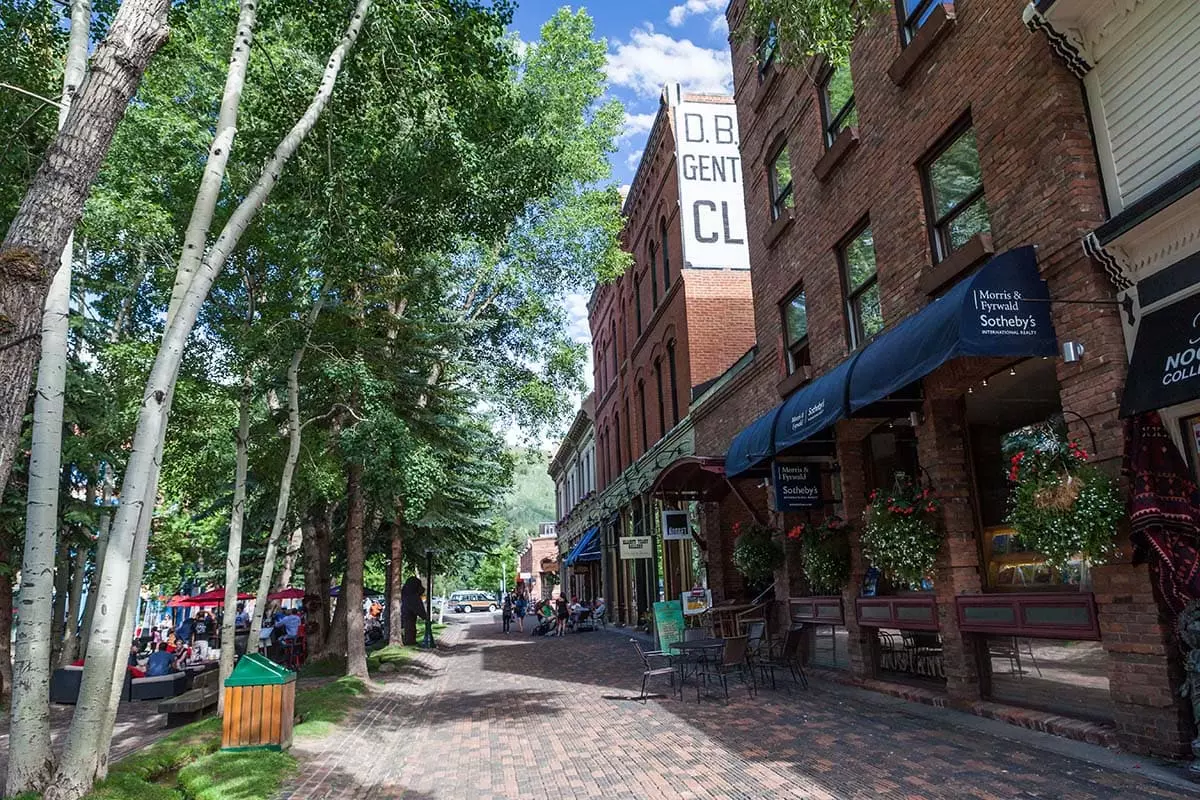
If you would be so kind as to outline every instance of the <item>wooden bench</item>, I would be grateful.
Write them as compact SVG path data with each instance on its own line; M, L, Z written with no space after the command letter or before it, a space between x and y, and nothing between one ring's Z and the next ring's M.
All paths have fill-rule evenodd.
M219 693L218 682L218 672L212 671L195 676L193 688L179 695L159 703L157 712L166 714L168 727L197 720L206 715L207 710L217 706Z

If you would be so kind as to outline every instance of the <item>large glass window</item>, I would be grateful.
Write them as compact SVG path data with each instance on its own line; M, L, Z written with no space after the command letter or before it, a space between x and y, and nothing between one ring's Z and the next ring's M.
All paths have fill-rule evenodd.
M858 123L857 111L855 105L852 79L849 64L835 67L828 71L821 86L822 110L825 143L827 148L831 146L841 131Z
M782 306L782 313L785 343L787 351L788 369L789 374L809 364L809 355L806 298L804 290L800 289L789 298Z
M990 232L990 227L974 130L969 128L956 137L928 161L923 172L931 208L935 262L943 260L977 234Z
M760 80L774 63L778 55L779 43L777 25L773 20L758 41L757 57Z
M920 28L928 19L936 6L948 0L897 0L897 7L901 22L903 42L907 45L913 39Z
M846 291L846 303L851 349L856 349L864 344L883 329L884 325L881 309L872 229L868 225L851 237L838 251L843 272Z
M785 143L775 153L769 163L769 186L771 205L771 214L772 220L778 219L794 206L792 173L788 149Z

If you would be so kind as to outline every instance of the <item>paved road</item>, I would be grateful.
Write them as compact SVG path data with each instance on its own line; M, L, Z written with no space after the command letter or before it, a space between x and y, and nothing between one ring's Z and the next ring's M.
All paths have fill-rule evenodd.
M872 693L816 682L808 692L762 691L756 699L731 689L732 701L658 698L643 704L634 700L641 675L628 637L610 631L547 639L500 633L492 619L479 615L449 627L439 648L389 680L343 731L319 742L299 743L302 771L284 796L290 800L404 798L423 800L502 798L775 798L1057 798L1197 798L1182 780L1158 784L1148 776L1175 777L1154 765L1085 745L947 711L919 707Z

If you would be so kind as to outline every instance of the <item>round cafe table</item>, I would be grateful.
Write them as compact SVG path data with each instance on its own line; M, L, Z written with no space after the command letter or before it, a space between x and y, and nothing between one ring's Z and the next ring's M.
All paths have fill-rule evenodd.
M679 660L679 664L681 686L687 675L685 669L689 664L694 665L698 673L701 664L706 663L712 653L716 652L718 659L726 641L722 638L706 638L704 639L688 640L671 643L668 648L673 651L678 651L685 657Z

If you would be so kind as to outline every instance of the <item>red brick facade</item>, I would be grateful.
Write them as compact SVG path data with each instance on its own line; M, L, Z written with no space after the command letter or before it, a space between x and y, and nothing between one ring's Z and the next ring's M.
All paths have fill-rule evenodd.
M938 9L910 45L902 47L896 14L882 14L857 38L851 56L858 123L835 164L826 149L818 85L820 63L777 63L760 76L751 41L734 45L735 90L744 170L757 351L754 361L693 414L697 454L723 455L735 434L800 385L802 376L787 377L780 305L801 285L806 291L811 374L817 377L843 361L850 353L839 245L864 222L871 224L884 324L889 327L924 308L935 290L967 275L971 263L954 270L933 257L920 164L956 126L969 125L975 133L990 226L990 247L995 253L1032 243L1053 299L1111 301L1112 286L1079 245L1082 237L1106 219L1081 85L1022 24L1023 0L961 0ZM919 461L944 503L945 542L934 573L948 701L968 708L987 698L988 681L983 637L959 631L954 597L984 592L978 492L964 408L967 391L1008 365L985 359L958 359L938 369L923 380L924 402L914 431ZM1187 753L1189 717L1174 693L1182 678L1167 626L1145 569L1130 566L1127 546L1111 566L1094 568L1092 580L1109 674L1117 739L1132 751L1175 756ZM1073 434L1084 442L1094 433L1094 458L1115 474L1122 455L1122 428L1117 413L1127 363L1119 318L1113 306L1057 303L1051 307L1058 340L1086 343L1086 357L1075 363L1055 360L1059 399ZM860 521L870 489L865 437L884 420L844 420L835 429L844 515ZM875 678L879 642L874 630L857 625L853 610L866 567L852 535L853 574L843 594L852 673L863 681ZM731 595L739 589L727 559L731 523L740 501L733 495L704 509L711 585ZM772 222L768 163L786 142L790 158L794 203L790 218ZM790 546L788 563L777 576L777 587L802 592L797 555ZM731 30L737 31L743 1L735 0L727 11ZM776 527L785 530L803 517L772 514ZM747 494L768 515L766 492Z
M622 234L623 247L633 256L634 265L615 282L597 287L590 301L589 322L593 338L598 484L600 492L689 413L692 388L716 377L751 348L755 337L749 271L682 269L679 196L670 108L664 99L625 207L626 224ZM684 99L729 104L729 98L688 96Z

